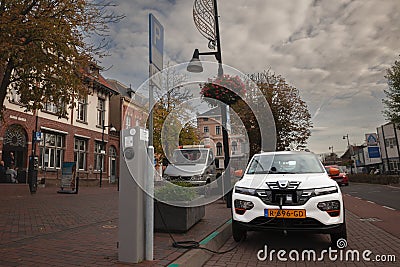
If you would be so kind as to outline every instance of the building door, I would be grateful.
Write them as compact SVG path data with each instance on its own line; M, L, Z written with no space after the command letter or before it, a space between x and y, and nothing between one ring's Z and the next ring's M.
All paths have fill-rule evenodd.
M27 154L28 150L27 143L27 134L25 130L21 125L17 124L11 124L7 129L3 138L3 143L2 160L5 162L6 166L10 166L12 164L21 171L27 167Z
M116 182L116 178L117 160L117 154L116 149L114 146L110 146L109 151L109 181L110 183L114 183Z

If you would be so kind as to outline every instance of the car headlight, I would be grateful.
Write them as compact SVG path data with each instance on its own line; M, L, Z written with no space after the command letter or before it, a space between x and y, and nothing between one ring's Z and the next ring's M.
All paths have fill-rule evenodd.
M248 210L252 209L254 206L254 204L250 201L236 199L235 201L234 199L234 204L235 212L240 215L242 215Z
M322 210L320 211L325 211L332 217L336 217L340 215L340 202L337 200L331 200L333 201L329 201L319 202L317 205L318 209Z
M243 194L248 195L254 196L256 193L256 189L247 188L243 187L235 187L235 193Z
M314 189L314 194L317 196L325 195L329 194L338 193L338 188L334 186L330 186L332 187L320 188L318 188Z

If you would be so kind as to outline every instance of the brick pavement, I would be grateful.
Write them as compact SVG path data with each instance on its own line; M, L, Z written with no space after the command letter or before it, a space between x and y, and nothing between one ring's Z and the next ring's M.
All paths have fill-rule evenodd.
M0 266L125 266L117 261L118 192L115 187L81 187L78 195L57 194L58 187L39 188L36 194L31 195L27 185L16 185L0 184L0 256ZM206 207L206 217L185 234L172 234L177 241L188 240L194 240L199 241L213 231L230 217L230 212L222 201L218 201ZM155 261L136 264L132 266L165 266L183 254L186 250L171 247L172 242L167 233L155 233L154 250Z
M39 188L37 194L29 195L28 185L14 185L0 184L0 251L1 255L0 266L126 266L117 262L118 191L113 187L82 187L78 195L57 194L55 187ZM258 261L256 254L266 243L270 249L305 249L316 248L317 252L329 247L329 237L325 235L313 235L299 234L284 236L278 233L261 234L257 233L250 233L248 240L229 253L214 256L204 266L262 266L266 265L277 266L320 266L322 262L278 262L275 257L274 262ZM370 249L375 254L396 255L398 265L400 246L400 240L396 237L367 221L362 221L354 212L347 212L349 243L348 249L356 249L361 250ZM199 241L219 226L230 216L230 212L222 201L206 207L206 217L186 234L172 234L178 241L191 239ZM165 266L183 254L186 250L173 248L168 233L155 233L154 254L156 260L151 262L144 262L132 266ZM394 263L360 262L332 262L325 260L323 264L329 266L399 266ZM346 196L345 201L353 201L352 205L346 205L359 213L360 203ZM237 244L230 238L221 250L227 250ZM394 213L397 219L399 213Z

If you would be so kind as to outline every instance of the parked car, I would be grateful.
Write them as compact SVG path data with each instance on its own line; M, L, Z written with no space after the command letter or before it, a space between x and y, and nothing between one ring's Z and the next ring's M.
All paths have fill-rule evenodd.
M216 169L214 156L211 148L203 147L205 146L187 145L174 150L173 153L172 161L167 167L164 172L163 176L165 180L173 182L174 181L185 181L194 185L205 185L215 181L218 176Z
M248 231L272 230L286 233L293 231L304 231L330 234L331 241L335 246L338 239L347 237L345 218L344 205L340 188L337 183L330 179L324 167L315 154L308 152L281 151L283 152L266 152L254 155L246 169L243 178L235 184L232 199L232 232L234 240L238 242L246 237Z
M325 166L326 169L330 177L334 180L340 185L343 186L343 185L348 186L349 184L349 179L344 166L331 165L329 166ZM333 170L333 169L337 169L339 171ZM332 173L331 170L331 168L332 169Z

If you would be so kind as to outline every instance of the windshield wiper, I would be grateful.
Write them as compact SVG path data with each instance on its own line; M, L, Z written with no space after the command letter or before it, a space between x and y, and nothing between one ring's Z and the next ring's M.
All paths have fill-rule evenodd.
M261 170L264 172L265 171L264 168L258 160L259 159L254 158L254 160L257 164L257 165L256 169L257 168L260 166Z

